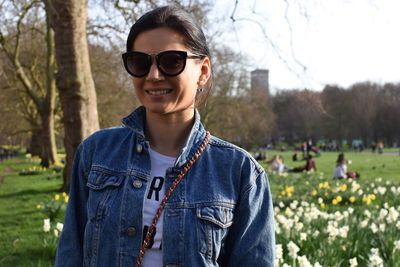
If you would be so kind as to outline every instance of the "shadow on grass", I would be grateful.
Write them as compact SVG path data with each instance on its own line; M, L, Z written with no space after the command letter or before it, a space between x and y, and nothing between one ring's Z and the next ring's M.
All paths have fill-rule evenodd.
M25 266L29 267L32 266L36 267L53 266L54 262L55 254L55 249L48 247L47 248L41 247L35 247L37 248L21 249L6 256L0 259L0 266L5 267Z
M0 199L12 198L22 196L26 197L29 196L37 195L42 194L57 193L60 191L56 188L57 189L50 189L46 188L48 189L29 189L15 192L7 194L2 194L0 195Z

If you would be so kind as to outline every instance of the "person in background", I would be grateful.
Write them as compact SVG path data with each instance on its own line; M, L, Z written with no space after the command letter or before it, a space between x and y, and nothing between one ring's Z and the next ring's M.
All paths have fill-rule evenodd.
M306 164L303 166L296 167L290 170L290 172L296 172L311 171L315 171L317 170L316 163L313 159L312 155L308 154L307 158L306 159Z
M354 179L358 179L360 176L358 172L350 171L348 171L347 166L347 164L350 162L346 160L344 154L342 153L341 152L338 156L336 163L336 166L333 173L333 178L336 179L347 179L345 178Z

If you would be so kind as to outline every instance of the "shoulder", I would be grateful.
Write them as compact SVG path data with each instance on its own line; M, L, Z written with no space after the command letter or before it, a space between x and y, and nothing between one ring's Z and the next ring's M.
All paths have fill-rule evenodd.
M236 165L240 165L241 167L246 169L250 169L257 174L259 174L264 171L263 167L255 160L251 154L244 149L236 145L224 140L214 136L212 136L209 142L210 149L212 154L220 159L222 163L228 162L228 163Z
M105 128L97 131L93 133L85 139L84 139L80 145L80 147L84 150L89 154L99 153L101 152L110 153L106 151L116 151L121 148L128 147L131 141L131 137L134 132L129 128L125 126L116 126L118 127Z
M97 131L91 134L91 135L84 139L82 143L85 145L89 145L89 146L94 144L106 142L107 143L128 135L132 134L132 132L128 127L124 126L115 126L117 127L104 128Z

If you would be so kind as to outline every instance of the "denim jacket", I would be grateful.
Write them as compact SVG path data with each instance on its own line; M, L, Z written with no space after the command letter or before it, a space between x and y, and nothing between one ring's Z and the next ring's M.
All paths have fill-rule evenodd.
M244 150L212 136L207 147L172 194L166 205L163 215L164 226L162 247L163 259L163 266L260 266L273 267L275 245L273 211L270 188L266 174L260 165ZM145 108L141 107L123 119L123 126L101 130L93 134L80 144L75 156L71 180L70 195L64 226L59 242L56 258L56 266L88 266L123 267L134 266L142 241L142 214L145 190L150 177L150 169L149 144L144 135ZM195 122L185 146L177 158L175 166L166 171L166 188L168 188L185 163L197 152L206 134L196 110Z

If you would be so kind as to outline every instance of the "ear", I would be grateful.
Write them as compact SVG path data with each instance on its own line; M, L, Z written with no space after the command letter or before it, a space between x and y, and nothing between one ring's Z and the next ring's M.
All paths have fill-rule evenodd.
M207 57L205 57L202 62L201 64L200 73L198 80L198 85L201 87L205 85L209 79L211 75L211 62L209 58Z

